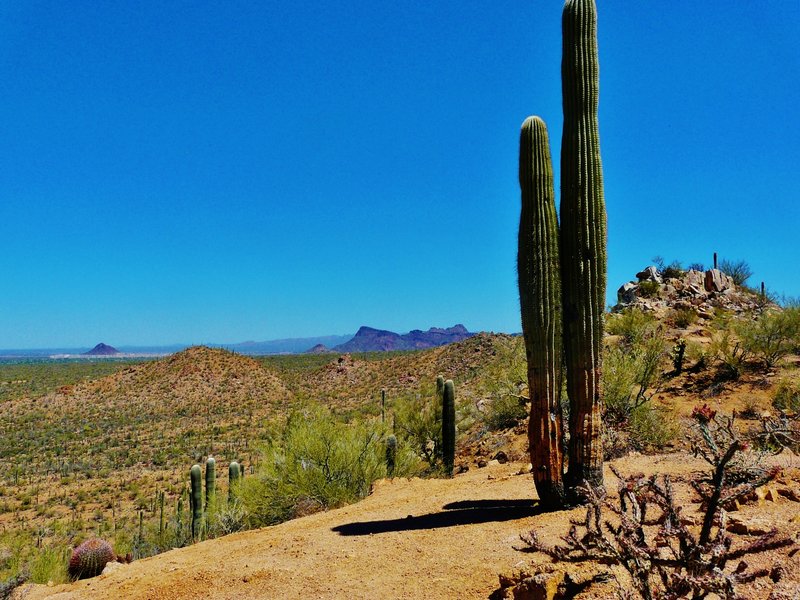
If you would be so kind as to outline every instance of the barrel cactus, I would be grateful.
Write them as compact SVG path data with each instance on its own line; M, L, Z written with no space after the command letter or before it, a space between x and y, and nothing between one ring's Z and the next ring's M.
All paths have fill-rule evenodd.
M559 241L552 167L547 129L540 117L528 117L521 127L519 158L519 180L521 191L521 209L518 238L518 281L522 326L526 352L528 388L531 405L528 432L530 454L536 488L541 504L550 508L564 505L564 490L562 476L563 459L561 450L562 422L560 399L562 376L562 330L559 261Z
M455 408L454 385L453 380L447 380L444 384L443 388L442 403L442 455L445 472L448 476L452 476L454 468L456 428L455 417Z
M603 325L606 284L606 218L598 128L598 67L596 6L594 0L567 0L564 6L562 20L562 80L563 126L561 153L561 270L564 325L563 335L567 388L570 404L568 466L565 483L572 490L585 483L597 488L603 483L601 423L602 392L601 387Z
M102 539L92 538L82 543L72 551L68 567L68 575L73 579L81 579L93 577L101 574L107 563L116 560L116 556L110 544Z

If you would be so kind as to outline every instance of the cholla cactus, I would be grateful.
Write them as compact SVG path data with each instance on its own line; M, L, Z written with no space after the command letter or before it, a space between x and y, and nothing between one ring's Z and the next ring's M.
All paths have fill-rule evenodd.
M69 576L74 579L81 579L94 577L102 573L104 568L107 563L116 560L116 556L110 544L103 540L97 538L93 538L84 542L74 549L69 562L68 571Z

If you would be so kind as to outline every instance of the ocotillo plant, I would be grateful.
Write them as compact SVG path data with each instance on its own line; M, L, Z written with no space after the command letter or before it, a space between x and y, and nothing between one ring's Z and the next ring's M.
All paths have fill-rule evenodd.
M563 336L568 397L570 402L568 469L564 483L574 492L585 482L594 487L603 486L601 414L602 395L601 382L603 330L606 283L606 219L597 117L598 97L598 68L596 7L594 0L566 0L562 17L562 79L563 127L561 153L561 259L562 301L564 321Z
M233 503L236 497L237 488L239 483L241 471L239 464L235 461L231 461L229 465L229 478L228 501L229 505Z
M202 531L203 514L202 493L202 470L200 465L196 464L191 467L190 472L191 491L190 492L190 509L192 513L191 530L193 539L198 540Z
M176 533L175 537L176 541L176 546L180 547L182 545L183 531L183 510L184 506L183 499L183 492L182 490L177 500L176 515Z
M396 463L397 439L395 435L389 435L386 441L386 464L387 476L391 478L394 474Z
M385 421L385 404L386 392L385 388L381 390L381 422L384 423Z
M454 386L453 380L447 380L444 385L442 399L442 454L445 473L449 476L453 475L455 452L455 442L456 434L455 411Z
M554 197L553 175L547 130L544 122L538 117L529 117L521 126L519 164L519 179L521 191L521 211L518 238L518 283L520 299L522 327L526 348L528 388L531 405L528 432L530 455L536 489L542 506L552 508L562 506L565 500L562 475L563 461L561 448L562 422L560 399L562 377L561 310L558 235L558 227Z
M159 519L159 535L163 534L165 526L164 517L164 501L165 493L162 489L158 492L159 512L160 512Z

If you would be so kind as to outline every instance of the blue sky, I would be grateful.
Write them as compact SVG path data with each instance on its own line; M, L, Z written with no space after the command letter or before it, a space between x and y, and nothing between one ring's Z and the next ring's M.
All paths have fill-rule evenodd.
M398 330L462 322L473 330L519 331L515 260L519 200L517 162L518 127L529 113L545 118L557 157L560 131L560 1L445 1L437 2L0 2L0 275L0 348L147 344L239 341L353 332L362 324ZM667 3L599 0L600 128L609 228L609 296L653 257L710 263L712 252L751 263L754 281L785 295L800 296L797 236L800 231L800 122L796 107L800 77L800 3L673 0Z

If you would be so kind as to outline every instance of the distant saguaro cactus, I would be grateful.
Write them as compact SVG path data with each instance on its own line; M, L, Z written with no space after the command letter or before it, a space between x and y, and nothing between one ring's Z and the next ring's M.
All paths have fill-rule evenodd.
M564 481L573 493L583 482L598 488L603 485L601 422L602 393L601 384L603 329L606 283L606 218L597 116L598 100L598 69L596 5L594 0L566 0L562 17L562 78L563 126L561 153L561 269L564 328L563 337L568 395L570 402L568 470Z
M241 470L239 464L235 461L230 461L228 470L229 478L228 501L229 505L233 503L236 497L237 492L237 488L239 484L241 475Z
M192 514L191 527L191 531L193 539L198 540L202 532L203 514L202 491L202 470L199 464L194 464L190 470L190 481L191 485L190 496L190 509Z
M386 440L386 462L387 476L391 478L394 474L396 465L397 439L395 435L390 435Z
M216 498L216 462L213 457L209 456L206 462L205 481L206 488L205 503L205 511L208 513L213 510Z
M562 441L562 417L560 403L562 376L562 331L559 260L559 241L552 167L547 130L544 122L538 117L528 117L521 127L519 158L519 180L521 191L521 210L518 238L518 281L522 326L526 350L528 387L531 404L528 432L530 454L536 488L541 504L551 509L564 504Z
M444 383L442 399L442 454L445 473L449 476L453 475L455 455L455 442L456 434L455 411L455 403L454 384L452 380L448 380Z

